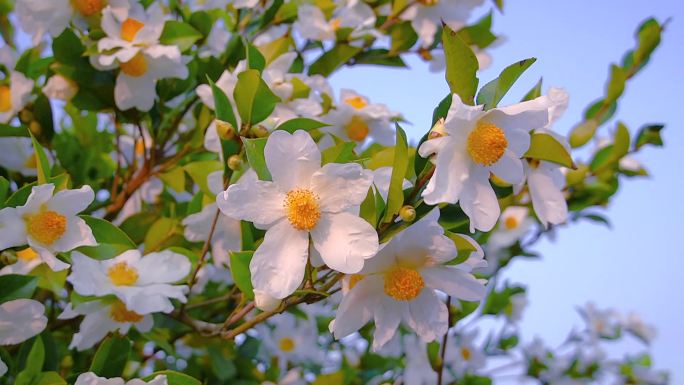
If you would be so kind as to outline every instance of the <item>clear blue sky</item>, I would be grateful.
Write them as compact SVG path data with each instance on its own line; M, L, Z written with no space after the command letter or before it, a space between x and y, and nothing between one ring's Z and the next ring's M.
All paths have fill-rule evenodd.
M620 191L607 212L613 224L612 230L586 222L561 229L555 243L541 242L537 248L544 256L543 260L518 262L505 276L511 280L528 283L530 304L523 319L522 329L526 340L538 335L552 343L560 343L572 327L581 323L574 308L591 300L602 306L612 306L622 311L635 310L658 328L658 336L652 346L656 367L671 369L673 384L684 383L684 290L681 285L684 268L684 253L677 239L681 237L684 215L681 194L684 189L684 173L679 169L684 163L684 106L678 93L684 84L684 3L679 0L578 0L572 1L506 0L505 15L495 14L494 29L505 34L508 42L492 51L494 64L480 75L482 85L493 78L507 65L520 59L535 56L538 60L511 91L505 102L515 102L543 75L545 87L552 85L565 87L571 95L570 108L555 129L565 134L578 119L587 104L602 95L610 63L621 59L623 53L635 45L633 33L640 21L651 15L661 20L672 17L661 46L646 69L628 85L617 114L633 131L646 122L664 122L667 126L664 132L666 148L645 150L639 157L651 172L651 179L625 180ZM412 72L366 67L343 70L331 79L335 88L352 88L403 113L415 125L406 128L415 141L428 129L433 108L448 91L442 74L430 74L424 64L411 57ZM606 135L615 125L608 124L601 130ZM631 351L640 345L631 343L628 347Z

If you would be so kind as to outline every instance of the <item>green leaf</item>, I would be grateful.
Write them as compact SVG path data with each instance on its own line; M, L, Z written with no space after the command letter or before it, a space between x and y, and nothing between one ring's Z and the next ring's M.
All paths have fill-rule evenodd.
M249 267L254 251L231 251L230 253L231 273L236 285L245 296L249 299L254 299L254 294L253 287L251 281L251 275Z
M574 127L570 133L569 139L569 143L573 149L575 148L583 146L591 140L596 132L599 124L595 119L590 119L580 123Z
M640 25L637 32L638 46L634 54L635 63L638 65L647 61L651 54L660 43L661 37L662 27L654 18L649 18Z
M541 96L542 86L543 80L541 77L539 80L533 88L523 97L522 101L529 101Z
M136 244L130 239L126 233L113 224L105 220L85 215L80 215L79 217L84 220L91 229L95 238L98 243L117 244L128 246L131 248L136 248Z
M188 23L172 20L167 20L159 40L161 44L178 46L181 51L184 51L192 47L194 43L203 37L203 35Z
M211 361L211 367L212 371L220 381L226 381L236 376L237 370L233 361L228 358L226 352L222 350L215 346L211 346L208 350Z
M32 134L31 137L33 145L36 158L37 174L37 178L38 184L46 184L50 177L50 168L48 159L42 146L38 142Z
M36 382L39 377L45 362L45 346L40 335L35 338L30 351L26 359L26 366L17 376L15 383L15 385L30 385Z
M2 291L0 291L0 303L3 303L12 300L24 298L31 298L38 284L38 279L34 277L22 275L10 274L0 276L0 287L2 287Z
M356 47L344 44L338 44L322 55L313 63L311 65L309 69L309 75L319 74L325 77L327 77L335 71L335 70L348 61L357 54L362 51L362 47Z
M29 137L29 128L23 125L17 126L11 126L7 124L0 124L0 137Z
M259 71L259 72L263 71L266 65L266 61L264 57L256 47L246 41L242 44L244 44L246 48L246 56L248 68Z
M611 76L608 82L606 96L603 102L605 104L609 104L615 102L622 94L624 90L627 78L627 74L623 68L614 64L611 67Z
M469 239L460 234L447 231L445 231L445 236L452 240L452 241L456 247L458 253L456 258L447 264L456 265L465 262L469 257L472 253L477 251L477 248L473 245Z
M268 138L247 139L243 137L243 143L250 167L255 171L260 180L270 181L272 178L269 170L268 170L264 156L264 149Z
M221 89L209 78L209 82L212 90L214 101L216 118L222 121L230 123L234 132L240 128L237 126L237 122L232 105L229 99Z
M444 25L442 35L446 64L446 79L452 93L458 94L465 104L474 105L474 99L479 81L476 74L479 68L479 63L473 51L461 37L447 25Z
M103 341L96 352L89 370L99 376L108 378L117 377L121 377L128 360L129 355L131 350L132 344L126 337L115 336L111 336Z
M523 157L552 162L569 168L575 168L571 155L565 147L553 136L547 133L535 133L531 134L530 147Z
M284 122L277 127L276 130L283 130L288 132L293 133L298 130L302 130L309 131L319 128L329 126L329 124L318 121L313 119L305 118L295 118Z
M492 12L489 13L476 22L476 23L460 29L457 33L469 46L476 46L482 50L492 44L497 38L491 31L492 19Z
M661 124L655 124L653 125L647 125L642 127L639 131L636 137L634 145L635 149L638 150L645 145L649 144L658 147L662 147L664 143L663 142L660 132L665 126Z
M377 223L376 208L375 201L376 201L374 192L372 186L371 186L364 201L362 202L360 207L359 216L367 221L371 226L375 227Z
M288 51L292 42L292 38L288 36L286 36L276 39L269 43L264 44L258 47L259 52L263 55L266 65L270 64L280 56Z
M496 107L501 100L517 80L536 60L536 58L528 58L520 61L507 67L500 73L499 77L486 84L479 92L477 98L477 104L484 105L484 109L487 110Z
M159 178L163 181L165 185L169 187L175 191L181 193L185 191L185 175L183 167L175 167L169 171L159 174Z
M38 378L34 383L37 385L67 385L67 382L56 372L52 371L50 372L44 372L40 374Z
M417 41L418 37L411 25L411 21L403 21L405 22L398 23L391 27L390 31L391 41L391 47L389 53L393 55L409 50Z
M157 220L150 228L145 237L145 252L147 253L162 249L164 245L168 243L175 235L182 235L182 228L178 219L162 217Z
M385 223L392 221L394 217L399 211L404 204L403 185L403 181L407 172L409 164L409 160L408 145L406 135L403 129L396 123L396 141L393 166L388 194L387 203L385 214L383 221Z
M603 169L608 166L614 163L613 154L613 145L609 145L602 148L595 153L590 164L590 169L593 173Z
M616 161L628 154L631 140L629 130L623 123L619 122L618 123L614 139L613 152L612 156Z
M193 181L199 186L200 190L209 196L214 196L216 192L212 192L209 188L207 179L209 174L223 169L223 166L221 162L213 160L208 160L204 161L197 161L189 163L183 166L183 168L190 176Z
M4 208L4 203L6 200L10 192L10 182L5 177L1 176L0 177L0 208Z
M250 69L238 74L238 80L234 92L234 99L236 102L238 111L244 123L253 125L262 121L268 117L274 109L280 98L273 93L261 78L257 70Z
M345 163L349 161L353 158L354 154L354 149L356 144L352 142L340 142L335 145L323 150L321 154L322 158L322 164L333 163Z

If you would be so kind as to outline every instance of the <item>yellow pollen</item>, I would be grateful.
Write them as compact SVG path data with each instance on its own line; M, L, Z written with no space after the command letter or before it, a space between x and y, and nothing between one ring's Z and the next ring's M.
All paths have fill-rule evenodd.
M466 347L462 347L461 350L461 354L462 358L466 361L468 361L471 359L472 355L472 354L471 350Z
M330 20L330 25L334 32L340 29L341 25L341 20L337 18L334 18Z
M350 290L354 288L358 282L360 282L364 277L364 275L360 274L354 274L350 276L349 281L349 288Z
M396 266L384 274L384 290L387 295L399 301L408 301L417 297L425 285L422 277L418 271L412 269L399 266Z
M30 247L16 252L16 256L20 259L26 262L33 260L37 258L38 258L38 254L31 248Z
M11 110L12 106L11 95L10 87L6 86L0 86L0 113L3 113Z
M518 227L519 226L519 222L518 219L512 216L507 216L504 221L504 225L507 230L512 230Z
M298 230L310 230L314 228L320 218L321 214L319 204L319 197L309 189L294 189L287 193L285 198L284 205L288 219L294 228Z
M107 272L109 278L112 283L117 286L130 286L136 283L138 279L138 274L136 269L131 267L125 262L119 262L110 267Z
M295 343L294 340L288 337L285 337L280 339L279 343L279 347L281 351L285 352L289 352L293 351L295 347Z
M104 8L105 4L104 0L72 0L72 4L83 16L88 17L93 15L99 12Z
M118 300L112 304L109 315L112 320L119 323L136 323L141 321L144 317L136 312L128 310L124 303Z
M138 52L132 59L124 63L120 63L120 67L123 73L129 76L134 77L139 77L144 75L147 71L147 62L142 52Z
M508 142L502 129L491 123L480 121L470 133L467 139L467 149L473 161L484 166L490 166L497 162L503 155L508 146Z
M28 215L25 217L26 225L26 229L29 235L39 242L46 245L50 245L60 238L66 231L67 225L66 217L54 211L47 210L43 207L38 214L32 215Z
M144 23L132 18L127 18L121 25L120 35L122 39L131 42L134 40L139 30L144 27Z
M366 100L360 96L353 96L355 97L351 97L344 99L345 103L349 105L358 110L365 108L368 104Z
M354 115L346 126L345 128L347 134L350 139L359 142L365 140L368 135L369 131L369 126L361 117Z

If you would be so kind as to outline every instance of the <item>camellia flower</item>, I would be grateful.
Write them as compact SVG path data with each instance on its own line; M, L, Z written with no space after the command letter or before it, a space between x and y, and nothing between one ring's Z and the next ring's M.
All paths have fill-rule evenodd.
M363 1L355 0L342 1L340 6L334 10L332 17L328 20L322 10L318 6L307 4L303 4L298 7L298 16L296 21L293 26L303 38L320 41L336 40L336 31L342 28L352 28L351 37L357 37L363 35L373 28L376 21L376 17L372 8Z
M476 346L475 341L478 330L457 334L447 341L449 345L446 351L445 364L449 365L452 371L458 374L473 373L482 368L486 365L486 356L480 347Z
M400 322L404 322L426 342L432 341L446 333L448 326L448 309L437 294L437 290L464 301L478 301L485 297L484 280L476 279L471 273L473 267L483 262L481 252L476 253L475 260L451 266L444 265L457 257L457 249L452 240L445 236L443 228L438 224L439 210L434 209L426 216L398 234L385 244L374 258L367 261L364 267L351 281L351 289L342 300L331 328L336 338L342 338L359 329L373 317L375 321L373 348L377 350L392 338Z
M146 381L139 379L133 379L126 382L123 378L110 378L100 377L92 372L87 372L79 375L74 385L168 385L168 383L166 375L157 375L151 381Z
M316 346L317 330L315 323L310 320L299 319L291 313L283 313L272 318L269 322L272 328L268 325L264 324L260 324L257 329L259 336L270 356L274 356L278 358L280 367L283 369L287 367L288 362L302 364L316 362L317 358L321 357L322 353Z
M42 90L45 95L50 98L65 101L69 101L77 94L79 89L77 84L72 80L64 77L58 74L55 74L49 78Z
M384 104L371 104L368 99L351 90L341 89L340 101L335 110L331 110L323 119L332 126L321 129L345 140L350 140L358 143L357 150L365 143L367 138L371 138L376 142L385 145L394 145L394 140L395 130L391 127L390 119L396 115L389 110Z
M534 224L534 220L529 215L529 208L521 206L509 206L502 212L498 227L496 229L488 239L488 246L495 248L504 248L512 245L523 237Z
M401 15L401 19L411 21L411 25L418 35L424 48L433 44L435 35L441 23L447 24L451 29L456 31L464 27L473 9L482 4L484 0L418 0Z
M59 316L58 319L71 319L83 315L85 316L79 327L79 332L74 334L69 349L76 349L80 351L89 349L102 340L109 332L117 330L123 335L128 333L129 328L134 327L142 333L150 331L153 325L153 320L150 314L142 315L128 309L120 299L97 300L85 302L78 305L74 308L70 303Z
M158 3L154 3L146 10L135 0L130 6L113 10L110 5L102 11L102 28L108 36L98 40L98 50L100 54L92 63L105 69L114 68L117 64L121 71L117 77L114 92L115 101L118 108L126 110L134 107L142 111L148 111L153 107L156 96L156 83L159 78L186 78L188 74L187 66L183 63L180 50L177 46L159 44L159 39L164 27L164 16Z
M9 207L0 210L0 250L28 244L52 270L58 271L68 268L68 264L61 261L55 257L56 253L69 251L81 246L88 246L97 245L91 230L83 219L79 218L77 214L86 209L94 199L94 193L90 186L84 186L79 189L59 191L53 195L55 186L51 183L33 187L25 205L14 208Z
M16 299L0 304L0 345L13 345L24 341L42 332L45 328L47 324L47 319L44 315L45 309L43 305L35 300L27 299ZM4 375L8 368L0 358L0 376Z
M251 277L255 291L278 299L284 298L294 292L303 280L305 267L309 256L309 238L325 263L332 269L345 273L355 273L362 269L365 260L375 255L378 247L378 237L373 227L361 218L346 211L351 207L360 205L366 196L372 180L372 174L357 164L342 164L330 163L321 167L321 153L310 135L300 130L293 134L283 131L276 131L271 134L264 149L265 161L273 181L238 182L217 196L217 203L222 212L231 217L252 222L258 228L267 230L263 243L256 250L250 264Z
M33 148L32 142L30 138L22 137L2 137L0 140L0 166L11 171L16 171L26 176L36 176L37 172L37 162Z
M613 309L599 309L592 303L588 303L582 308L578 310L586 322L589 333L594 338L614 338L619 335L620 328L621 324L619 318L619 314Z
M423 158L436 153L431 159L436 168L422 195L426 204L450 203L454 205L457 201L470 220L471 231L478 229L484 231L491 230L499 218L500 210L496 195L489 181L490 172L507 183L516 184L523 180L524 174L521 158L530 146L530 129L546 126L548 119L548 113L542 100L538 98L534 100L517 104L511 106L484 111L483 106L469 106L463 103L458 95L454 93L450 108L442 128L431 133L437 135L421 144L419 152Z
M186 256L169 251L151 253L143 257L138 250L129 250L114 258L101 261L92 259L78 252L72 253L73 264L72 271L67 279L73 286L75 291L82 295L91 296L104 296L112 294L119 298L129 310L142 315L157 312L170 312L175 308L169 299L176 299L182 302L186 301L187 286L171 284L186 277L190 271L191 265Z
M636 313L630 313L627 317L624 322L624 328L635 336L643 341L644 343L649 344L655 338L656 334L656 330L652 326L645 323L642 319L640 315Z
M0 123L7 123L20 111L26 106L30 99L34 84L33 80L29 79L20 72L11 71L8 84L0 84Z
M0 275L14 274L27 275L35 268L43 263L43 261L38 254L31 248L29 247L22 250L16 252L17 261L14 263L3 267L0 271Z

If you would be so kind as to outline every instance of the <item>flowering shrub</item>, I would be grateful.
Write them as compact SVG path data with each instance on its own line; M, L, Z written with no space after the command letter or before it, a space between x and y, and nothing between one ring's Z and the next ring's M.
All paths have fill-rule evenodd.
M539 340L520 341L517 326L526 303L524 285L497 280L502 270L516 259L532 256L530 248L541 238L581 219L607 222L591 208L608 204L624 179L648 174L633 157L643 146L662 146L661 125L648 124L633 132L620 122L608 136L602 126L614 115L627 82L645 68L665 26L650 18L637 29L635 47L611 67L605 95L591 105L566 139L552 127L566 109L569 97L561 87L543 88L541 80L516 105L498 105L534 57L513 64L479 88L478 70L490 64L487 48L502 41L489 28L504 2L492 2L492 12L473 22L471 14L484 0L260 0L153 1L149 0L20 0L2 3L0 64L0 384L46 385L353 384L490 384L502 375L544 384L666 384L667 374L653 368L647 352L612 358L604 347L616 339L633 338L648 346L655 332L634 313L627 316L589 304L580 311L587 325L572 331L564 345L552 349ZM352 90L333 90L325 79L343 66L370 65L402 67L408 54L419 54L434 71L444 71L450 94L435 96L435 109L418 142L408 141L401 114ZM594 139L598 146L592 149L577 150Z

